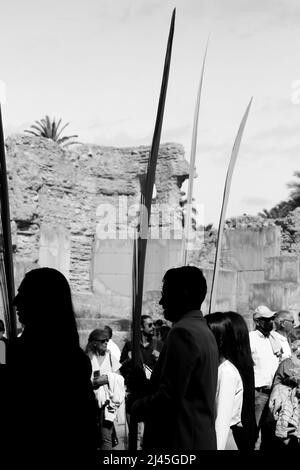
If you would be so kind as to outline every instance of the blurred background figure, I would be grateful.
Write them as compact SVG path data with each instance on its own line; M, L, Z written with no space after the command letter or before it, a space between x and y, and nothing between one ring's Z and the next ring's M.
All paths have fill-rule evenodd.
M119 362L120 360L121 353L120 349L117 344L113 341L112 337L113 335L113 331L111 327L105 324L104 329L107 332L109 340L107 346L107 348L113 355Z
M160 341L163 343L164 343L169 332L171 328L166 320L159 319L154 322L155 328L155 337Z
M298 325L293 328L289 333L288 339L290 343L291 342L296 339L298 338L298 332L300 335L300 311L298 314Z
M272 390L269 403L269 407L273 418L273 438L270 444L270 449L291 449L300 450L300 332L297 332L295 337L291 343L291 347L292 355L281 362L275 374Z
M291 350L288 339L290 334L293 329L295 321L292 313L286 310L280 310L276 312L274 318L275 330L274 335L279 341L281 345L282 351L282 355L281 360L291 357Z

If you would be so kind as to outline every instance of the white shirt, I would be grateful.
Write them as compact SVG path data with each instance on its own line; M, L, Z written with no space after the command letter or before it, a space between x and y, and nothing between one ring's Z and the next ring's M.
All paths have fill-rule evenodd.
M243 399L243 386L241 377L237 369L229 360L226 360L218 366L218 377L216 399L216 418L215 425L217 441L217 449L221 451L225 449L230 427L241 422L241 414Z
M120 360L121 354L120 348L117 345L111 338L108 342L107 347L107 349L111 351L111 352L118 361Z
M282 360L291 357L291 349L288 341L287 338L278 332L277 331L273 331L272 333L280 343L282 348L283 353L281 359Z
M267 386L271 387L275 373L279 365L279 358L273 352L272 346L270 342L269 338L265 337L259 330L254 330L249 333L250 344L252 356L254 363L255 387ZM274 335L274 332L271 333Z

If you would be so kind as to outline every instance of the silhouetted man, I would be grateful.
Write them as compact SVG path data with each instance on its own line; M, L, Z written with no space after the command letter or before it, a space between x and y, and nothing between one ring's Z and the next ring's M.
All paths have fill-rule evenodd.
M218 351L214 336L207 326L200 310L201 305L205 298L207 290L206 281L201 270L196 267L186 266L168 270L164 277L163 282L162 296L160 302L164 310L164 315L166 319L173 322L173 327L169 333L154 369L150 381L150 395L135 401L132 408L132 414L136 420L145 420L145 430L143 444L143 450L216 450L215 419L215 399L217 382L218 356Z

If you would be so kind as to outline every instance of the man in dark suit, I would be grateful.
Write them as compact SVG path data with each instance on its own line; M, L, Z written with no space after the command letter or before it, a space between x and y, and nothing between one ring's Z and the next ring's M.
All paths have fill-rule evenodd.
M215 400L219 357L218 350L214 337L203 318L200 308L205 298L207 290L206 281L201 270L193 266L185 266L168 270L164 277L163 282L162 296L160 302L164 310L164 317L173 323L173 327L169 333L151 377L149 395L134 402L132 409L132 415L138 421L145 421L145 428L143 444L143 450L216 450L215 419Z

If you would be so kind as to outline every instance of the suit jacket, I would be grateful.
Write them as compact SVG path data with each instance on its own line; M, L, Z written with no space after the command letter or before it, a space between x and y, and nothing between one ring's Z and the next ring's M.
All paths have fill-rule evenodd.
M135 402L133 406L132 412L136 419L145 421L145 427L143 443L143 450L216 450L215 417L215 402L219 356L216 342L200 311L189 311L177 322L169 333L151 377L150 384L151 394Z

